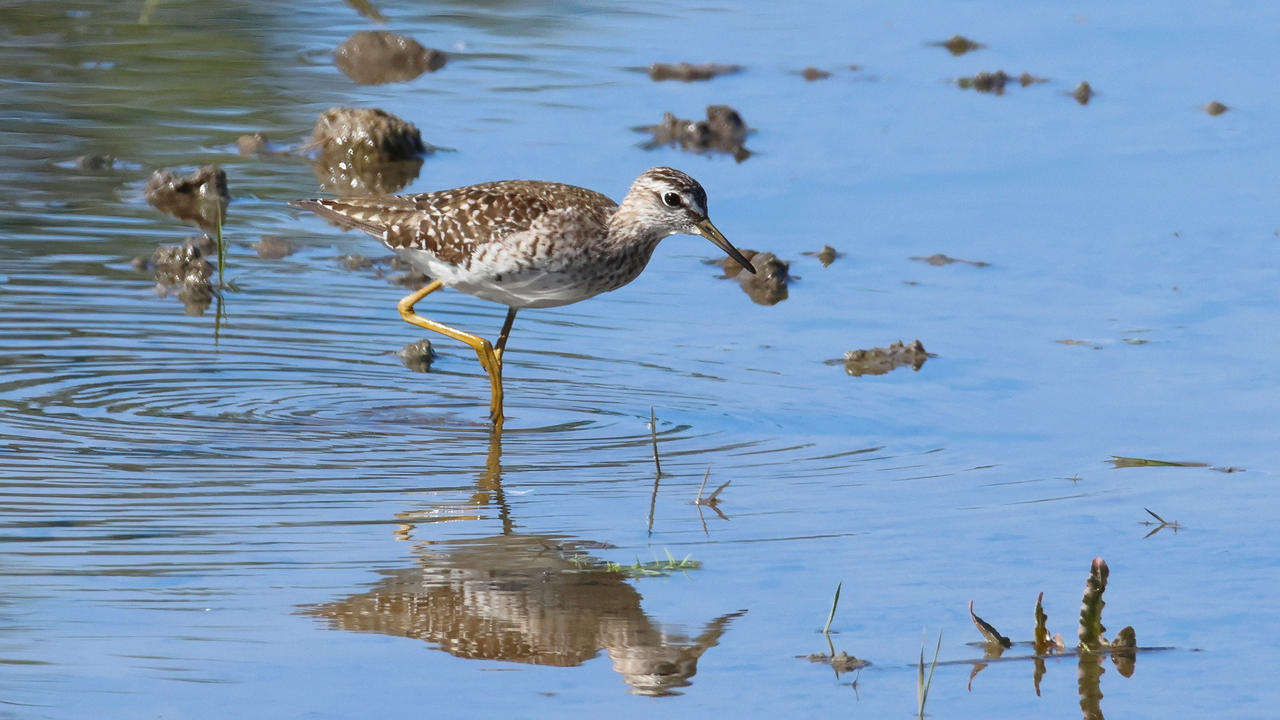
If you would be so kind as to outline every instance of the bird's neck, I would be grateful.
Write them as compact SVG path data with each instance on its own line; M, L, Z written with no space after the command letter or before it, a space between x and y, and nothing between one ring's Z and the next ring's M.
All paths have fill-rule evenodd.
M647 248L646 254L651 253L658 243L670 234L644 221L644 213L634 212L628 207L629 197L613 211L608 220L608 241L619 248Z

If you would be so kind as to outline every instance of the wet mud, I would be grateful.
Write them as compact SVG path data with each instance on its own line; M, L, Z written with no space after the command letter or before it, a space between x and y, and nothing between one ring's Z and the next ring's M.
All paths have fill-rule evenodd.
M376 85L413 80L423 74L438 70L446 65L447 57L442 51L424 47L414 39L387 31L362 30L354 33L334 51L334 64L345 75L359 85Z
M1203 109L1208 115L1215 116L1221 115L1228 111L1230 107L1216 100L1210 102L1203 107Z
M750 131L739 113L728 105L713 105L706 108L707 119L695 121L679 118L669 112L665 114L662 122L657 125L640 127L639 131L652 133L653 139L642 145L646 150L664 146L675 146L692 153L722 152L731 155L740 163L752 154L743 144Z
M802 77L808 82L830 78L833 73L811 66L804 69L801 73Z

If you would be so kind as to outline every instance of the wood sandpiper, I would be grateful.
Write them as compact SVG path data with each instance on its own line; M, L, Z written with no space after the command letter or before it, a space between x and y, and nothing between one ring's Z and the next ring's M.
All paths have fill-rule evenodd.
M490 418L498 426L503 420L502 356L517 310L568 305L623 286L641 274L660 240L679 233L706 237L752 274L755 270L749 261L721 234L708 217L706 192L694 178L670 167L655 167L638 176L620 205L596 191L560 183L523 180L499 181L427 193L366 198L296 200L292 205L312 211L343 227L357 229L377 238L434 280L399 302L399 313L406 321L465 343L475 350L491 384ZM445 285L509 307L496 343L418 315L413 308L418 301Z

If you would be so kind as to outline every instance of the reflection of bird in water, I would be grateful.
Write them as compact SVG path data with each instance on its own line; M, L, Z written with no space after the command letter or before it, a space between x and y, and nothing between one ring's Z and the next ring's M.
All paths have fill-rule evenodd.
M386 197L300 200L293 205L313 211L343 227L358 229L381 240L435 280L399 302L400 314L406 321L463 342L475 350L491 382L491 418L496 424L502 421L502 355L517 310L524 308L542 308L571 304L626 285L642 272L660 240L675 234L701 235L718 246L749 271L756 272L749 261L721 234L708 218L706 193L700 184L688 175L672 168L656 167L638 176L620 205L596 191L558 183L524 180L495 182L421 194ZM418 315L413 305L444 285L508 306L508 313L496 343Z
M371 590L329 603L303 608L305 614L327 619L331 628L423 639L458 657L557 666L577 666L605 649L634 694L669 695L688 685L703 652L717 645L730 620L743 612L730 613L710 621L696 638L664 630L641 610L641 597L621 573L583 565L583 555L561 537L536 535L504 535L441 546L425 546L418 556L418 567L389 571Z

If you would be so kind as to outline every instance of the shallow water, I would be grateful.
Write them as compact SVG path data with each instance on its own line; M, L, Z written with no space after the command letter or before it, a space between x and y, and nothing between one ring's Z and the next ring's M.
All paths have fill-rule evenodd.
M651 3L638 6L377 2L391 29L451 53L447 67L407 83L358 87L334 68L328 53L353 31L378 27L344 3L159 2L139 25L144 3L6 3L0 29L0 350L0 717L348 717L357 713L432 710L485 716L840 713L914 715L921 628L943 639L927 710L933 717L1070 716L1083 707L1074 657L1050 659L1037 694L1031 660L997 661L969 679L979 649L966 604L1016 641L1031 640L1035 596L1043 591L1050 629L1072 641L1081 590L1094 555L1112 568L1104 624L1135 627L1144 651L1127 679L1108 660L1096 709L1110 716L1273 716L1275 643L1262 631L1279 609L1280 553L1274 541L1277 392L1277 101L1269 68L1280 9L1179 3L1138 7L923 3L910 10L819 3L778 15L771 5ZM521 313L508 350L506 432L486 430L487 384L471 352L440 337L431 373L407 371L394 352L422 335L394 313L404 288L338 262L347 253L382 256L376 243L286 207L319 191L310 166L295 157L240 158L235 138L258 131L284 146L305 137L320 111L337 104L380 107L416 123L435 146L409 192L517 176L573 182L619 197L640 170L664 163L687 169L708 189L712 217L733 243L791 260L790 299L762 307L704 263L718 252L700 238L670 238L634 284L581 305ZM222 163L234 198L226 221L231 289L201 315L190 315L129 260L195 232L147 206L141 188L153 169ZM732 104L753 128L748 160L645 149L633 127L702 114L707 104ZM935 355L920 368L851 378L833 360L847 351L917 338ZM437 319L492 336L503 310L457 293L439 293L421 307ZM740 63L745 71L703 83L656 82L630 68L681 60ZM841 581L832 645L874 664L845 675L796 657L829 650L820 630ZM999 69L1049 78L996 96L955 88L950 79ZM670 556L701 564L666 576L635 577L602 567ZM283 260L259 260L254 246L264 234L291 238L301 249ZM960 31L988 47L960 57L928 45ZM1207 463L1208 467L1112 467L1114 455ZM707 492L729 480L716 511L691 504L708 470ZM991 264L934 266L909 259L941 253ZM78 170L77 156L112 154L112 169ZM1067 94L1083 79L1100 93L1083 108ZM807 254L827 243L845 254L827 268ZM1180 524L1152 535L1146 508ZM1216 98L1233 109L1214 118L1198 108ZM663 475L655 486L651 407ZM833 76L809 83L799 73L812 64Z

